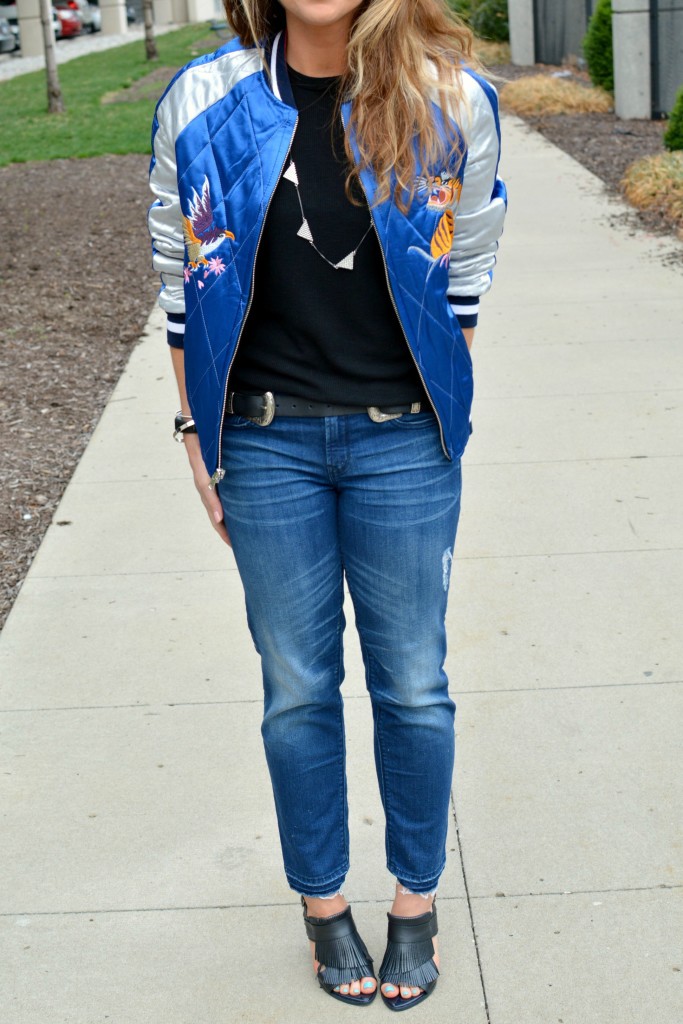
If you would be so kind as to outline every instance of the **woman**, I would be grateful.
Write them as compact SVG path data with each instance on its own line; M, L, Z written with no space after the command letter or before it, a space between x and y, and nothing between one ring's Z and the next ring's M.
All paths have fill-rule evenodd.
M470 433L471 347L480 296L488 290L505 209L504 187L497 177L499 133L495 91L471 70L471 35L440 0L228 0L225 13L238 38L180 71L158 104L153 131L152 186L157 198L148 216L181 404L175 438L185 441L196 485L215 530L232 547L245 591L249 626L262 662L265 698L262 729L288 882L301 896L320 987L345 1003L368 1005L379 985L341 889L349 866L342 684L343 578L347 581L354 607L374 717L376 767L385 812L387 865L397 882L379 980L382 998L393 1011L415 1006L432 992L438 976L435 894L443 868L454 749L454 705L447 693L444 620L460 499L460 459Z

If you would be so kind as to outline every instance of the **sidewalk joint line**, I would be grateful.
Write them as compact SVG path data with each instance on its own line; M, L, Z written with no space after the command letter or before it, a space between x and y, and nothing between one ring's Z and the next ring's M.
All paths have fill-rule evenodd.
M57 580L64 579L102 579L147 576L176 575L183 577L200 574L218 574L238 571L235 565L216 569L212 568L190 569L184 569L180 568L168 570L159 569L149 570L131 570L123 572L105 572L62 574L40 574L30 572L27 579Z
M262 698L244 699L195 701L156 702L114 705L85 705L17 708L0 708L0 714L56 712L63 711L137 709L187 707L231 706L240 705L262 705ZM582 690L587 689L591 690L630 687L644 687L678 685L683 684L683 680L648 680L618 683L570 684L561 684L554 686L520 687L451 691L452 695L459 699L471 695L488 695L545 692ZM345 694L344 701L369 701L369 694Z
M516 899L533 897L588 895L619 893L660 891L675 890L683 888L683 884L658 883L650 886L636 886L599 889L559 890L558 891L505 893L501 896L494 894L473 895L472 900L507 899Z
M297 902L287 901L285 902L259 903L234 903L210 905L195 905L107 908L91 908L80 910L15 911L0 911L0 918L57 916L81 916L88 915L181 912L189 912L213 910L225 911L247 909L268 909L284 907L300 907ZM367 906L392 903L389 895L386 900L357 899L353 900L353 906L362 905ZM463 896L443 896L439 895L440 904L447 902L455 902L463 900Z
M680 552L683 548L678 547L668 548L642 548L572 551L542 552L535 552L515 554L500 554L461 556L455 555L455 561L471 561L505 559L551 558L564 557L591 556L608 556L616 554L628 554Z
M488 690L484 689L476 690L462 690L454 691L455 695L459 697L482 694L492 695L500 693L522 693L543 691L552 692L556 690L579 690L588 689L592 690L614 688L650 686L655 685L681 685L683 680L647 680L626 682L583 684L561 684L554 686L521 687L497 688Z
M620 462L660 460L665 459L677 460L683 457L683 453L677 454L635 455L630 455L560 459L547 459L508 461L484 462L468 461L466 467L513 467L533 465L562 465L583 463L590 467L593 463L610 462Z
M451 790L451 805L463 881L475 952L487 1023L491 1024L491 1020L481 959L472 906L464 861L463 850L453 790Z
M26 580L99 579L111 579L128 577L178 575L184 577L201 574L236 573L236 567L213 569L206 568L198 569L144 570L121 572L77 573L71 574L46 574L30 573ZM683 549L676 547L670 548L645 548L574 551L546 552L536 552L517 554L502 554L461 556L455 555L455 562L504 559L552 558L561 557L594 556L607 556L617 554L627 554L679 552Z
M0 708L0 714L63 711L98 710L137 709L159 708L161 709L179 706L201 707L206 706L223 705L262 704L262 697L252 699L245 699L187 702L157 702L115 705L86 705L25 708Z
M660 394L679 394L683 389L679 388L640 388L627 390L587 392L583 391L577 391L570 393L550 393L493 395L489 396L477 394L477 402L547 399L566 398L600 397L645 394L652 396Z

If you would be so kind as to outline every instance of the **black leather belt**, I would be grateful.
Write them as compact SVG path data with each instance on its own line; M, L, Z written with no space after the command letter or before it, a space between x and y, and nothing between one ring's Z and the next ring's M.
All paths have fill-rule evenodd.
M404 414L415 414L421 411L423 404L419 401L403 405L387 406L365 406L343 405L313 401L285 395L274 395L271 391L260 395L251 395L229 392L225 411L229 414L236 414L252 420L259 425L268 426L276 416L314 417L346 415L365 413L375 422L382 422L399 417Z

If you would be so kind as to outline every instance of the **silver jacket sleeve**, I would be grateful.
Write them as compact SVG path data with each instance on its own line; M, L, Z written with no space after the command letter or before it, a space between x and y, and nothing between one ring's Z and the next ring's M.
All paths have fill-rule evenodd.
M150 186L156 198L148 212L148 225L152 239L153 265L161 277L162 285L159 297L159 305L168 313L183 314L185 310L183 285L184 245L182 215L177 186L177 174L174 142L161 118L163 104L157 112L158 126L153 138L153 150L150 174Z
M500 144L497 120L497 94L490 84L491 98L487 95L479 81L468 73L462 75L465 94L464 110L460 123L465 133L467 144L467 158L460 199L455 212L455 226L449 273L448 296L481 296L490 288L493 269L506 210L505 188L497 173L500 154Z

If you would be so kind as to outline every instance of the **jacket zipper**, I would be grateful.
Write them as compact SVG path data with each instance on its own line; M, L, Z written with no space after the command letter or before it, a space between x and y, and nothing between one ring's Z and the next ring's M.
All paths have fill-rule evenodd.
M409 342L406 331L402 322L391 286L386 259L372 209L369 204L367 192L359 174L358 179L365 197L375 234L377 238L384 268L387 287L394 310L411 357L437 420L439 426L441 445L447 460L452 461L445 444L444 434L441 421ZM344 122L343 114L340 110L341 123L346 132L346 126Z
M265 221L277 187L284 171L291 149L298 124L298 115L297 115L287 151L279 174L270 196L264 215L253 261L250 293L249 300L232 357L230 361L226 377L223 402L218 435L219 439L218 446L218 461L216 469L210 479L209 487L213 490L225 475L225 470L221 467L222 457L222 446L221 441L223 424L227 402L229 377L243 333L253 300L257 256L265 226Z

